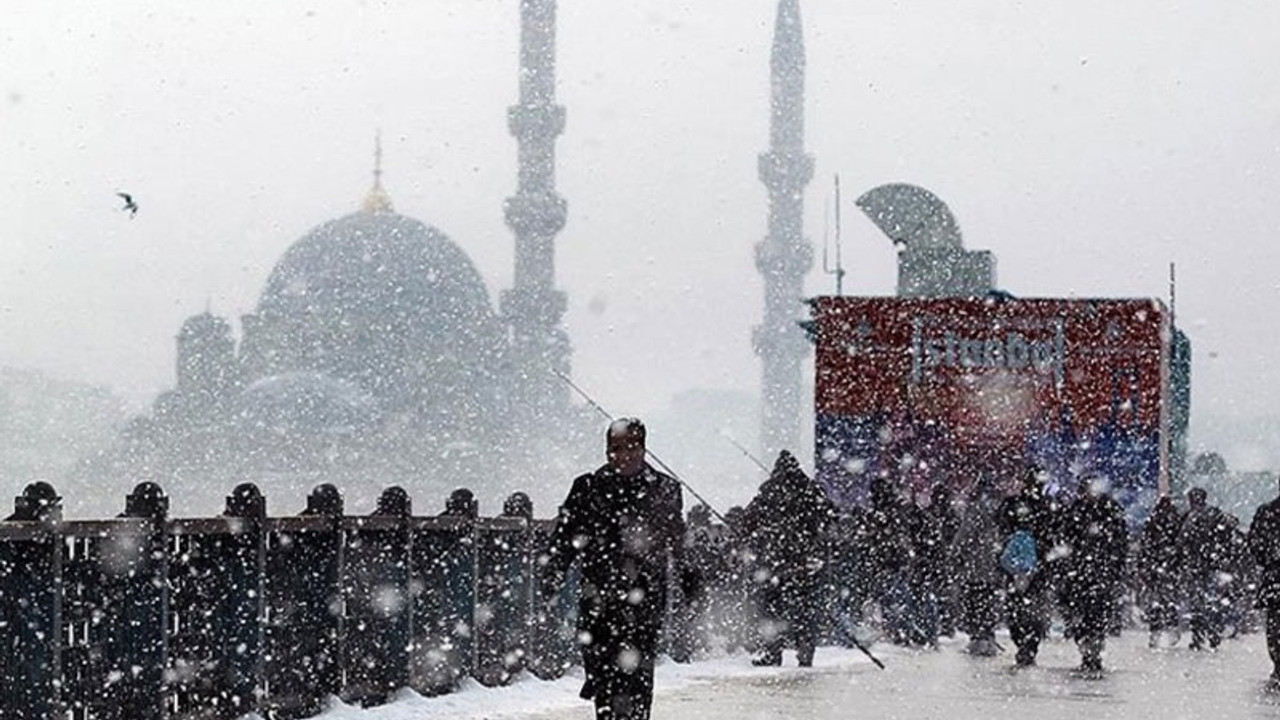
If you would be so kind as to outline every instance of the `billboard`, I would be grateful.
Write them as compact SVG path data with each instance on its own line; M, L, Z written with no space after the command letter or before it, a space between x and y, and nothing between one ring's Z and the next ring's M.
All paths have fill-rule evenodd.
M1152 495L1167 488L1168 356L1170 325L1164 304L1155 299L1076 299L823 297L812 300L816 355L815 399L817 475L834 500L845 505L863 502L872 477L886 475L914 495L926 495L940 482L962 491L983 474L1000 483L1014 483L1032 464L1047 473L1050 492L1071 492L1084 473L1108 478L1115 496L1127 507L1149 506Z

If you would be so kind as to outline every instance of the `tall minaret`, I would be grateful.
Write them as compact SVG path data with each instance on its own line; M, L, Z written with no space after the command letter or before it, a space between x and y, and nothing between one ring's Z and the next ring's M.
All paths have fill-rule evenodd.
M803 279L812 265L812 247L803 234L803 191L813 175L814 159L804 152L804 79L805 57L798 0L779 0L771 59L771 99L770 150L759 157L759 176L769 192L769 230L766 239L755 247L757 267L765 281L765 306L763 323L754 330L753 343L763 365L761 449L768 457L785 448L796 452L800 437L802 364L809 347L798 322L802 313Z
M555 192L555 141L565 128L565 108L555 104L555 54L556 0L521 0L521 38L518 104L509 108L508 126L518 143L518 185L516 194L505 201L505 218L516 239L514 286L501 294L500 309L509 329L515 364L524 374L516 379L517 406L539 412L547 408L568 405L568 388L549 371L553 368L568 374L570 347L561 322L566 308L566 294L555 289L554 239L566 222L566 201Z

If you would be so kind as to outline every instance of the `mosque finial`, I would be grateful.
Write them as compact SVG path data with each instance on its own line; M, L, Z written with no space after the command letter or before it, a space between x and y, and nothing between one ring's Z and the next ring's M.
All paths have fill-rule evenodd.
M375 158L373 175L374 179L373 187L369 191L362 204L362 211L375 213L384 212L393 212L393 207L390 198L381 185L382 165L382 152L381 133L379 129L375 135Z

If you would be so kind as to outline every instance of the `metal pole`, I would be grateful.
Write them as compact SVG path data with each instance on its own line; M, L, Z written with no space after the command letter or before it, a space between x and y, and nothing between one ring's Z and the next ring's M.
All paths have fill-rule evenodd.
M675 479L699 501L707 507L714 516L728 527L728 522L722 514L677 474L651 450L646 447L645 453L660 469ZM566 375L555 368L550 368L550 371L562 380L604 417L611 422L616 418L601 406L589 395Z

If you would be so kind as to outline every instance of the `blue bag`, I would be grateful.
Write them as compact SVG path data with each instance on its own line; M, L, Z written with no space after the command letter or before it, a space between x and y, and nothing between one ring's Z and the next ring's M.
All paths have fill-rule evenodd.
M1036 570L1038 563L1036 540L1032 534L1023 528L1011 534L1006 541L999 558L1000 567L1010 575L1017 577L1029 575Z

